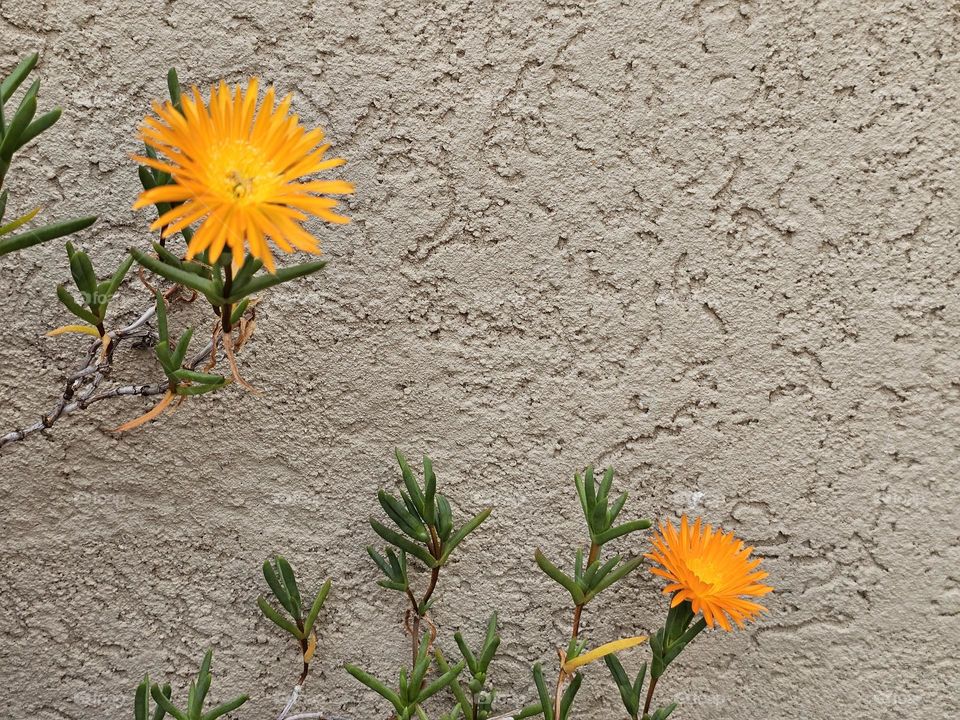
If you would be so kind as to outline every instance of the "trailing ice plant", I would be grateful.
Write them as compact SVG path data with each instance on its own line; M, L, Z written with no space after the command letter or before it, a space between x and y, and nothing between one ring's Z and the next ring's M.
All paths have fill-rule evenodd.
M51 427L60 418L107 399L129 396L162 396L152 410L114 429L118 432L130 431L160 416L164 410L191 397L221 390L231 382L254 391L241 375L236 356L254 332L258 297L269 288L320 271L326 262L319 260L279 267L270 244L284 253L320 253L319 241L302 226L312 217L334 224L348 223L348 218L336 212L337 196L353 193L353 185L343 180L317 178L317 174L343 165L344 159L329 156L322 129L306 129L292 110L292 96L279 99L273 86L262 92L256 77L245 86L230 87L222 80L205 95L195 86L184 92L174 69L167 74L168 101L155 104L139 130L144 152L134 155L142 191L134 204L135 210L153 208L157 214L149 228L160 236L135 248L105 274L97 274L87 250L67 242L67 259L75 290L59 284L55 294L76 321L51 330L48 336L77 333L93 336L80 369L67 377L63 393L52 410L32 424L0 436L0 447ZM56 122L59 109L34 120L39 80L28 88L10 119L1 110L34 67L38 56L30 55L1 83L0 98L0 187L14 153ZM38 208L3 225L8 193L0 192L0 255L81 230L94 222L92 216L13 234L35 218ZM163 378L105 388L117 347L128 340L154 348ZM202 296L216 318L201 349L188 358L185 353L195 328L184 328L175 344L167 326L173 307L190 303ZM151 301L126 325L108 319L108 306L119 291L136 291L124 282L134 261L140 265L137 274ZM223 373L213 372L222 360L228 366Z
M540 569L569 593L573 606L570 636L566 648L558 648L559 666L553 692L551 692L540 663L533 666L533 676L544 720L566 720L583 680L579 667L647 640L641 636L611 641L587 652L588 640L580 633L583 609L601 593L627 577L641 564L642 558L637 556L623 557L619 552L604 560L600 555L607 544L649 527L651 521L639 519L616 524L629 496L625 491L611 501L614 476L613 468L608 469L598 481L591 466L582 475L576 474L574 482L587 528L589 542L586 548L578 547L575 552L572 576L559 568L538 549L534 556Z
M142 190L133 207L156 212L149 230L159 234L111 263L94 262L77 240L65 243L71 286L57 285L56 296L76 321L47 333L92 335L82 367L68 377L55 407L31 425L0 436L0 447L50 427L60 418L109 398L161 396L153 409L115 429L128 432L192 397L218 392L231 383L254 389L241 377L236 357L254 333L258 297L275 286L319 271L323 260L279 267L274 252L319 254L319 242L303 226L311 217L339 225L348 219L335 211L339 196L353 192L350 182L315 177L344 163L328 156L321 129L306 129L292 110L291 96L279 100L271 86L262 95L258 79L232 89L223 80L204 94L194 86L184 93L173 70L167 75L168 102L156 103L141 127L142 153L134 156ZM621 520L629 496L613 494L614 470L596 475L591 467L573 479L587 529L584 545L572 549L572 567L535 550L533 562L569 596L570 634L557 642L556 660L534 662L525 705L504 709L494 682L496 653L502 645L496 611L482 628L439 628L433 613L439 585L453 556L492 513L489 507L461 519L440 489L432 461L424 456L421 480L398 450L400 477L396 493L380 490L378 500L385 517L370 518L370 527L386 547L366 549L382 575L378 585L404 598L404 629L411 643L394 680L385 681L358 665L347 664L344 671L381 697L395 720L461 720L523 719L570 720L583 682L598 680L589 668L602 658L610 673L606 696L619 698L630 720L664 720L676 710L676 702L654 707L655 687L669 666L705 629L741 627L765 610L755 600L771 591L751 547L699 520L662 523L647 554L638 553L637 534L651 527L648 519ZM37 55L30 55L0 82L0 256L88 228L92 216L33 228L39 208L28 209L13 220L3 220L9 198L2 186L16 154L58 120L58 109L36 117L39 80L26 87L15 108L6 108L37 64ZM321 712L290 715L317 660L318 626L332 583L327 579L312 597L303 596L291 563L278 554L261 567L269 593L256 600L263 616L297 643L299 678L278 720L332 720ZM650 657L629 675L620 655L649 639L638 634L613 640L599 627L586 631L581 619L608 589L634 581L644 556L653 563L651 573L668 581L662 592L672 597L664 624L649 638ZM210 708L212 652L207 652L184 696L145 677L134 694L134 720L215 720L244 705L246 694ZM107 386L118 347L131 342L151 350L159 368L155 381ZM213 319L208 329L173 328L177 308L200 299ZM115 308L117 294L134 292L133 275L150 298L140 313L125 319ZM196 334L205 340L197 351L190 348Z
M258 597L257 603L265 617L294 638L299 645L303 666L297 685L298 691L302 688L308 676L311 662L315 654L317 641L317 636L314 628L320 612L331 589L331 580L326 580L311 602L304 603L292 568L287 560L281 556L276 556L273 561L266 560L262 567L263 576L276 602L283 611L277 609L263 596Z
M397 449L396 454L402 477L402 486L399 490L400 499L381 489L377 499L396 530L373 518L369 519L372 529L388 546L383 555L371 546L366 550L386 578L377 582L383 587L404 594L408 605L405 614L405 627L411 641L411 667L401 667L395 689L355 665L346 665L350 674L390 702L400 720L407 720L415 714L423 714L422 702L455 682L468 663L466 658L451 667L439 652L432 649L437 637L437 630L429 615L442 568L446 565L454 550L490 515L491 509L486 507L457 528L452 508L446 497L438 492L436 475L429 457L423 457L423 481L421 485L403 454ZM410 581L409 558L415 558L430 575L421 595ZM474 687L487 668L473 661L471 665ZM435 662L440 669L439 677L431 683L425 684L426 673ZM427 625L428 633L422 634L422 625Z
M726 631L732 630L731 620L742 629L746 621L757 617L765 608L751 599L763 596L772 591L772 587L760 583L769 574L758 569L762 559L750 557L753 549L737 538L697 519L691 524L685 514L681 519L679 531L671 522L662 522L659 533L652 541L654 550L644 556L655 564L650 572L669 581L663 592L672 596L670 609L664 626L651 638L652 658L650 678L642 715L647 717L657 682L669 665L692 640L708 626L719 626ZM652 715L653 720L659 720L669 714L671 707L663 715Z
M611 543L640 550L635 534L651 526L647 519L619 520L628 500L626 492L612 499L614 473L609 468L599 479L590 467L574 481L587 529L587 544L574 550L572 572L564 571L536 550L535 563L569 595L572 606L570 635L557 648L556 680L550 680L542 662L534 663L526 706L502 707L491 671L501 642L496 611L472 644L461 629L439 628L432 617L439 583L453 551L490 516L488 507L459 525L450 502L441 493L431 459L424 457L422 482L398 450L401 479L397 494L381 490L377 499L390 524L371 517L372 531L388 545L384 550L366 548L382 575L377 584L404 597L407 606L402 627L410 640L410 653L396 659L400 669L394 679L385 680L354 664L345 665L346 672L382 698L392 720L503 720L541 717L545 720L568 720L574 716L578 692L584 682L604 682L604 695L614 702L618 695L630 720L665 720L678 708L675 702L652 707L656 682L696 636L712 625L727 631L754 618L765 609L754 601L772 589L760 582L767 577L745 543L702 522L681 517L679 529L669 522L662 522L647 554L606 552ZM610 587L631 581L644 557L653 562L652 573L669 581L663 592L672 597L665 624L649 639L650 656L632 677L625 668L622 653L649 640L640 635L605 641L602 627L585 631L581 623L585 609ZM317 662L317 629L332 583L327 579L312 598L302 596L294 570L283 556L264 561L262 571L269 593L256 601L265 618L297 643L302 668L291 695L276 720L336 720L325 712L291 713L300 698L312 666ZM178 720L210 720L246 701L245 695L206 712L202 709L210 683L210 653L206 654L198 679L189 686L186 709L176 707L169 685L161 687L145 678L136 692L136 720L146 720L151 696L158 706L153 720L161 720L166 712ZM602 659L611 676L588 674L588 667ZM355 720L378 716L379 708L366 709Z

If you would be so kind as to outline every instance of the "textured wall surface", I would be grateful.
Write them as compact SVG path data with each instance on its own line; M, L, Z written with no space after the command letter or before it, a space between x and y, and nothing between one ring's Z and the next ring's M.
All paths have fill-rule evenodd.
M559 560L566 539L584 533L570 479L586 463L616 467L633 517L698 512L755 543L777 588L764 621L739 634L707 633L663 679L661 697L681 699L681 719L951 718L960 713L960 522L957 515L960 325L957 297L960 10L955 3L859 0L820 2L407 1L279 2L0 0L0 65L5 71L28 49L42 52L43 103L66 110L47 140L21 156L9 180L15 210L43 202L51 218L96 209L102 220L78 239L99 263L116 263L128 245L148 243L147 214L129 210L137 190L134 131L173 64L187 83L258 75L295 94L294 106L307 123L323 125L348 162L341 175L357 183L349 228L321 231L331 264L323 274L267 294L242 370L264 395L234 389L190 403L160 423L119 439L104 430L149 408L147 400L104 403L0 454L0 674L5 718L127 718L134 686L146 670L183 688L206 646L216 649L216 697L247 689L254 697L237 718L275 717L296 677L296 650L258 615L259 564L268 552L284 551L314 587L329 575L335 583L320 639L321 658L304 706L364 720L388 711L340 668L352 660L384 674L407 656L398 597L376 591L365 516L376 511L375 490L399 482L390 451L430 452L460 516L491 503L496 511L441 581L435 618L448 639L457 627L475 636L489 611L499 607L505 641L493 674L508 694L505 709L532 699L529 665L552 654L570 624L568 602L534 567L536 544ZM58 242L0 260L0 431L32 421L51 404L86 343L42 334L67 321L52 288L69 277ZM658 583L644 570L586 614L586 630L597 642L657 628L666 609ZM623 716L603 666L588 669L580 716L595 719ZM131 380L159 376L146 351L127 353L116 374ZM127 283L119 319L131 318L149 299L136 281ZM629 668L647 653L642 648L625 656ZM645 551L640 537L619 549Z

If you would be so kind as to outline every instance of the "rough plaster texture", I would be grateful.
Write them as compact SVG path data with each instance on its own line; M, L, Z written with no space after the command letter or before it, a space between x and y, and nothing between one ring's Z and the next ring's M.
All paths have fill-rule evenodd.
M358 718L382 718L387 711L339 668L349 660L385 673L406 653L396 598L375 593L364 515L375 511L374 491L398 482L390 450L430 451L460 514L492 503L496 511L440 585L436 618L447 638L456 627L476 635L489 609L499 608L506 642L494 673L514 705L531 698L528 664L545 659L569 625L569 608L531 562L537 543L559 560L565 538L583 533L569 479L584 463L613 464L632 495L627 512L659 518L694 509L756 543L777 586L768 619L744 633L704 636L662 683L663 696L685 700L678 719L952 718L960 712L957 469L958 375L958 7L948 2L433 2L89 2L0 0L0 60L7 69L25 49L41 50L45 101L66 111L49 140L20 158L10 184L20 209L41 199L53 216L95 209L103 219L81 241L99 262L115 262L129 244L146 243L145 215L134 215L133 131L173 63L186 81L238 80L257 73L296 94L295 107L307 122L323 124L350 162L342 174L358 183L350 228L324 233L331 264L323 275L268 294L243 367L263 397L232 390L191 404L153 427L119 440L102 430L145 409L145 401L102 406L0 456L0 682L5 718L126 718L133 688L146 669L182 688L206 645L216 650L216 696L247 689L255 697L238 718L275 715L296 675L296 651L258 616L259 564L268 552L284 551L315 586L327 575L336 580L320 641L321 660L304 705ZM51 244L2 260L1 427L12 428L49 406L82 341L41 337L66 318L53 299L53 284L68 277L60 246ZM665 610L653 578L640 574L586 615L586 630L597 641L656 628ZM602 667L588 672L582 718L621 716ZM158 375L144 351L117 370L127 378ZM130 314L146 300L133 282L122 307Z

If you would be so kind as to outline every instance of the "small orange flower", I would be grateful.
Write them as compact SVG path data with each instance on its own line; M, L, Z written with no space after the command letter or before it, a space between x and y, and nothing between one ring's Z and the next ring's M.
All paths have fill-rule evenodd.
M210 262L216 262L226 246L232 252L234 265L240 266L247 249L273 273L275 265L267 239L286 253L296 249L316 254L320 252L316 239L301 226L312 215L330 223L346 223L349 219L333 211L339 201L329 196L353 193L351 182L305 178L343 164L342 158L325 158L329 145L321 144L324 135L321 129L306 130L290 110L290 95L277 104L274 89L268 88L258 110L259 84L254 77L245 88L230 89L223 81L211 91L207 104L196 87L182 97L182 112L169 103L153 105L157 118L145 118L140 137L166 159L135 156L136 161L171 175L172 183L143 191L133 208L139 208L159 202L175 203L174 208L162 214L151 226L166 237L202 220L187 249L187 259L207 250Z
M644 557L661 566L651 568L652 573L667 579L670 583L663 590L664 594L675 593L671 605L676 606L685 601L690 601L695 614L702 612L705 620L711 627L718 623L724 630L731 630L730 619L742 628L744 621L752 619L767 608L744 598L762 596L772 591L772 587L758 583L769 575L756 569L761 562L760 558L749 559L754 548L746 546L731 533L724 533L697 518L691 526L684 514L679 530L670 522L661 523L659 534L651 540L655 550Z

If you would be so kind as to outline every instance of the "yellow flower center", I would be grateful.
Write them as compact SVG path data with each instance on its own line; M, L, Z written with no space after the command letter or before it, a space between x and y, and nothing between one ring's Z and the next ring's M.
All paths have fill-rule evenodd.
M253 179L244 177L237 171L234 170L228 173L228 181L233 184L232 192L234 199L240 199L253 193Z
M265 157L261 148L245 140L230 140L219 144L210 149L209 162L206 167L210 188L226 200L242 204L255 204L267 201L275 192L280 179L270 159Z
M690 571L702 582L712 587L715 584L722 579L723 575L722 569L717 567L715 563L700 557L692 557L687 559L686 564Z

